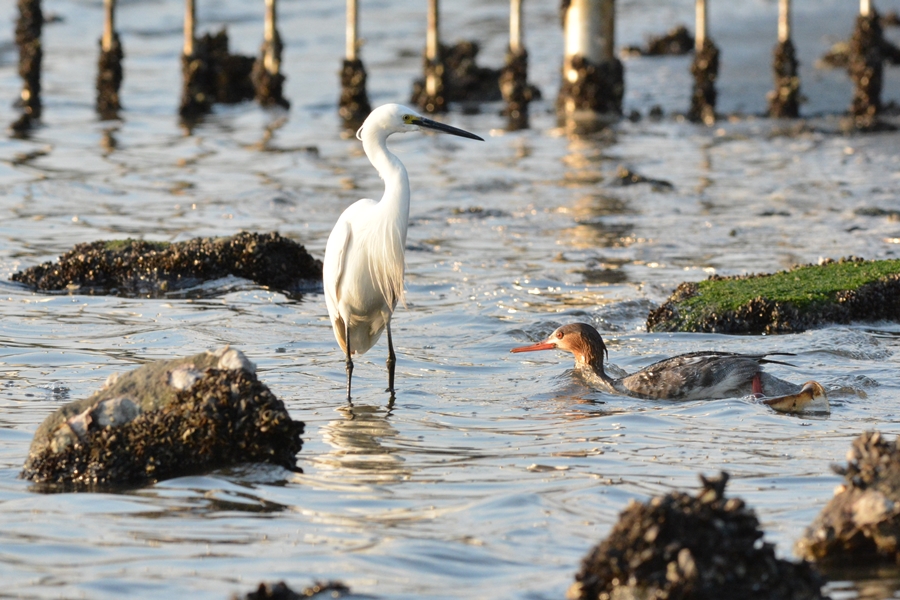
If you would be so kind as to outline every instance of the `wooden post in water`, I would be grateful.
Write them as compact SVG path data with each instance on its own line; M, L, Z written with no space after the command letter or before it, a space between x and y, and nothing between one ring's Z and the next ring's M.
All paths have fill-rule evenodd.
M117 118L121 106L119 98L119 91L123 77L123 71L122 62L124 55L120 41L115 29L114 20L116 0L104 0L104 28L100 43L101 49L98 64L96 109L102 120Z
M699 52L702 50L706 40L707 34L707 21L708 15L707 4L705 0L695 0L695 51Z
M695 0L695 19L696 23L695 44L695 56L691 68L691 72L694 78L694 83L690 108L687 114L690 120L710 125L715 122L715 107L717 95L715 84L718 75L719 57L719 51L708 35L708 19L707 0Z
M445 112L447 108L447 100L445 96L445 74L446 70L439 32L439 0L429 0L427 18L426 43L424 59L424 80L421 89L414 88L412 101L425 111L431 113Z
M791 0L779 0L778 38L778 41L783 43L791 39Z
M192 56L194 52L196 26L195 21L195 5L194 0L185 0L184 30L183 51L183 56Z
M769 107L769 116L776 118L799 118L800 89L800 82L798 73L799 65L791 38L791 0L779 0L778 41L773 51L774 57L773 64L775 87L767 96Z
M358 27L358 0L347 0L346 29L346 43L345 54L340 75L341 81L341 94L339 102L339 114L346 129L357 129L372 110L366 91L367 74L363 64L358 55L359 50Z
M598 114L621 116L624 84L622 63L615 56L614 50L615 36L615 0L570 0L563 8L564 47L563 79L557 102L557 110L560 115L572 115L577 112L588 111Z
M19 60L18 71L23 79L23 85L17 105L23 109L20 117L10 126L15 134L23 134L30 129L34 121L40 118L42 109L40 96L41 86L42 44L41 40L43 17L40 0L18 0L19 16L16 22L15 37L19 52Z
M283 95L284 76L279 72L282 58L283 46L277 27L277 11L276 0L265 0L264 37L259 56L254 63L250 76L254 90L254 97L263 106L281 106L288 109L290 103Z
M870 0L860 0L860 13L857 18L856 27L850 42L848 71L854 83L854 92L850 110L854 126L859 129L868 130L878 127L878 116L881 111L881 101L880 97L883 83L884 41L879 17Z
M523 50L522 31L522 0L511 0L510 5L510 39L509 48L512 53L518 54Z
M505 60L505 65L501 72L499 82L501 93L506 103L505 113L508 118L507 129L512 130L527 128L529 124L528 113L528 103L534 98L535 94L539 95L536 89L527 83L528 55L523 43L522 6L523 0L510 0L510 41Z

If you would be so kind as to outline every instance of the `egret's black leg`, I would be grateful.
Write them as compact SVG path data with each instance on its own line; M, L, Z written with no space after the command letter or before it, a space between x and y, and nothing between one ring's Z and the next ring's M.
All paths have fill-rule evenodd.
M388 347L389 353L386 363L388 371L388 387L387 391L390 392L392 399L394 396L394 381L396 358L392 342L390 323L389 320L386 326Z
M353 363L351 358L350 337L349 326L345 326L346 367L347 379L347 402L351 404L351 386L353 367Z

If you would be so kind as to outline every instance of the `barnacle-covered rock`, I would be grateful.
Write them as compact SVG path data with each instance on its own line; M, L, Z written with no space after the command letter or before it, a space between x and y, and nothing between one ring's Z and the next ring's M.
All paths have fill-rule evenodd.
M67 291L85 294L109 294L129 296L157 296L230 275L249 279L261 285L285 291L296 291L321 280L321 262L309 255L303 246L274 232L266 234L242 232L231 237L213 238L196 238L183 242L165 243L136 240L112 240L80 244L60 258L57 263L47 262L13 274L10 279L44 291Z
M568 599L591 600L618 598L691 599L745 599L794 600L822 598L821 587L824 582L807 562L795 563L776 558L773 545L762 541L763 533L754 512L740 499L723 497L728 475L723 472L722 477L708 480L701 477L703 487L696 496L677 492L654 498L645 504L633 502L625 509L608 537L590 551L567 594Z
M694 50L695 41L692 33L683 25L677 25L665 34L650 36L645 47L629 46L622 50L622 54L628 56L670 56L685 55Z
M194 52L190 56L182 55L182 67L183 87L179 113L184 119L195 119L211 111L213 103L237 103L254 98L256 92L251 76L255 59L251 57L229 53L229 38L226 30L222 29L216 34L207 33L194 41Z
M294 470L296 457L302 446L303 423L291 419L282 403L256 378L254 365L238 350L226 348L181 359L153 362L124 375L110 377L103 388L88 398L66 404L48 417L36 432L21 477L40 483L73 485L77 488L89 488L100 485L134 485L246 462L269 462Z
M676 331L759 334L790 333L830 324L845 324L855 321L900 320L900 259L868 261L853 257L837 261L827 260L819 265L805 265L772 274L723 277L714 275L705 281L682 283L665 303L650 313L647 320L647 330L652 331Z
M414 81L411 102L427 112L434 113L447 112L447 103L464 101L475 102L485 102L496 101L502 98L499 81L501 70L478 66L475 60L480 49L478 43L463 40L452 46L440 44L437 60L431 61L424 56L424 78ZM433 76L438 83L438 90L428 91L426 84L429 76Z
M240 597L236 595L231 600L298 600L317 597L342 598L350 593L350 589L342 583L337 581L329 581L327 582L317 582L299 592L293 590L283 582L272 584L261 583L256 590Z
M879 562L900 564L900 443L900 439L891 442L878 432L865 432L854 441L847 455L847 467L835 469L846 478L833 497L810 526L796 546L797 553L807 559L830 565L845 566L849 564L868 565Z

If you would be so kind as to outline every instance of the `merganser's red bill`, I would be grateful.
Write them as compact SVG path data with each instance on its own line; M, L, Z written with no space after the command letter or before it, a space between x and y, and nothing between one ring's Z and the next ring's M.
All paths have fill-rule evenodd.
M545 342L541 342L528 346L524 346L511 349L510 352L513 353L525 352L534 351L554 349L557 348L555 344Z

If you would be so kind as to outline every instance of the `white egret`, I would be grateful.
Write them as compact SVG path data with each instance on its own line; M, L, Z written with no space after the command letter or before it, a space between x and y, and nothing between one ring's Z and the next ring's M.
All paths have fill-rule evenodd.
M407 172L401 161L387 149L386 140L391 134L409 132L423 128L483 141L480 137L468 132L424 117L413 110L397 104L387 104L372 111L357 132L367 156L386 184L382 200L362 199L349 206L340 216L327 241L323 269L324 288L326 304L336 339L346 356L347 398L350 402L353 365L352 354L364 354L377 342L383 330L387 330L388 354L388 391L394 396L394 372L396 360L392 342L390 324L393 311L404 293L405 251L409 214L410 190Z

